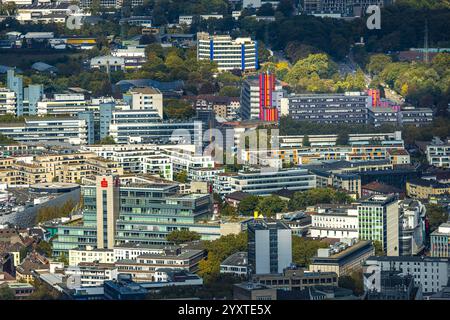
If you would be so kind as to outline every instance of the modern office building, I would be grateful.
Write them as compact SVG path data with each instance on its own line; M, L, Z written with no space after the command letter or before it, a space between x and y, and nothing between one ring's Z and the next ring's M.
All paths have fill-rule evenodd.
M349 275L356 271L362 270L363 265L366 259L375 254L375 250L371 241L362 240L358 241L350 239L345 239L346 242L339 242L332 245L328 248L318 249L317 255L313 257L309 266L309 270L315 272L331 272L336 273L338 277Z
M296 169L282 169L274 171L267 171L256 169L244 171L239 171L237 174L229 175L229 181L230 192L239 191L245 192L257 195L268 195L274 192L282 189L286 189L294 191L302 191L315 188L316 184L316 180L315 175L311 173L306 169ZM219 184L219 180L224 176L218 175L215 184ZM217 189L221 189L218 185Z
M442 258L422 256L401 256L397 257L389 256L374 256L367 259L365 264L368 266L378 266L378 271L399 271L404 274L413 276L415 284L421 286L423 291L424 295L438 292L447 286L449 277L449 258Z
M266 73L262 73L256 76L250 76L245 79L242 85L240 101L240 113L243 120L277 121L279 117L279 113L282 99L284 95L281 84L276 80L274 74Z
M425 219L426 207L420 201L411 199L406 199L399 202L400 225L399 236L399 254L402 256L418 255L424 248L426 237Z
M112 112L112 118L109 127L109 134L118 144L135 143L165 143L186 141L183 143L191 143L194 139L194 144L201 144L202 138L202 124L200 121L180 122L162 122L158 120L159 116L155 110L118 110Z
M115 245L127 243L139 243L144 245L161 244L167 243L166 236L174 230L188 230L198 232L204 240L212 240L218 238L221 233L221 226L218 222L210 221L212 214L212 194L180 194L178 184L151 177L126 175L115 177L110 175L83 179L82 191L84 204L82 224L76 225L62 225L58 227L57 238L53 242L53 251L56 256L75 248L86 250L88 245L96 249L113 249Z
M388 256L399 256L400 252L399 243L399 209L397 197L391 195L387 196L374 195L360 201L357 207L358 211L359 235L360 239L365 240L379 241L382 245L383 249Z
M88 125L84 119L57 117L47 117L49 118L35 119L26 119L22 122L4 123L0 124L0 133L22 143L33 142L63 142L78 145L87 144L88 140Z
M350 238L354 238L358 239L359 237L358 211L356 207L350 206L341 206L333 208L322 208L318 206L313 214L311 214L312 221L310 229L310 236L314 238L334 238L339 239Z
M292 232L290 228L282 222L266 220L262 218L258 218L248 223L248 269L251 274L266 274L281 273L292 264Z
M368 123L368 107L371 103L371 97L364 93L356 92L347 92L342 94L304 94L291 96L282 100L281 105L281 115L285 115L295 120L302 121L308 121L318 123L345 123L364 124Z
M444 223L439 226L437 230L433 231L430 236L430 240L431 244L430 249L432 257L437 257L450 258L450 223Z
M249 275L248 270L248 256L247 252L236 252L225 259L220 265L220 273L225 274L232 274L241 277L246 277Z
M197 35L197 60L209 60L217 63L219 71L228 71L238 69L243 71L250 70L255 70L259 68L258 57L258 43L250 38L239 38L233 39L228 35L210 35L204 32L199 32Z

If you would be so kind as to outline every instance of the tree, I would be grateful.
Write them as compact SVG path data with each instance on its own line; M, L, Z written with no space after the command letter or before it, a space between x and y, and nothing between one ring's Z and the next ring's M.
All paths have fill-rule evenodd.
M362 295L364 292L364 287L362 270L357 270L359 271L355 271L348 275L342 276L339 277L338 282L338 286L343 288L352 290L355 295L358 296Z
M176 99L164 99L164 114L167 119L176 119L183 120L191 118L195 115L195 111L191 104L184 100Z
M238 212L243 215L248 216L252 216L258 205L259 201L259 197L255 195L249 195L249 196L241 200L238 205Z
M306 207L319 204L344 204L352 202L352 198L342 191L338 191L331 188L317 188L301 192L295 192L293 196L290 200L288 204L289 210L304 210Z
M303 148L304 147L309 147L311 145L310 142L309 137L308 135L304 135L302 143Z
M15 299L15 295L12 289L11 289L6 283L1 286L0 287L0 300L13 300Z
M52 247L51 243L43 240L41 240L38 244L36 248L39 253L43 254L47 257L51 257L52 255Z
M220 214L224 216L235 216L237 215L237 211L236 208L228 204L225 204L222 209L221 208Z
M428 204L427 206L427 210L426 214L428 218L429 224L430 232L432 232L438 228L440 224L447 222L449 217L448 211L443 207L435 204Z
M56 300L60 298L61 294L57 291L43 282L39 280L35 279L31 283L35 289L34 292L26 299L33 300Z
M375 250L375 255L378 256L384 256L386 255L383 249L383 245L381 241L373 241L373 245Z
M178 245L179 244L193 241L198 240L200 240L201 236L196 232L191 231L187 230L175 230L170 233L166 236L167 241L173 242Z
M238 234L231 234L212 241L204 241L205 248L208 254L206 260L200 261L198 274L203 278L206 284L214 282L220 275L220 264L224 259L233 254L240 251L247 251L247 232L242 232Z
M177 173L175 177L175 181L177 181L181 183L186 183L188 180L188 176L186 171L184 170L183 170L178 173Z
M367 70L370 74L375 75L379 74L385 67L387 65L392 62L392 58L390 56L383 54L375 54L370 57L369 62L367 66Z
M308 266L310 264L311 260L317 253L317 249L322 248L327 248L328 244L325 242L308 238L305 238L296 236L292 236L292 258L294 263L304 266Z
M257 10L256 15L259 16L273 16L275 12L272 5L269 3L265 3Z
M274 214L284 212L287 210L287 201L283 200L278 196L269 196L265 197L261 197L259 200L256 210L265 217L272 217Z
M103 145L107 145L116 144L116 143L113 137L111 136L106 136L98 142L98 144Z
M337 138L336 141L336 145L340 146L347 145L348 145L349 140L349 136L348 133L344 132L340 132L342 133L339 133Z

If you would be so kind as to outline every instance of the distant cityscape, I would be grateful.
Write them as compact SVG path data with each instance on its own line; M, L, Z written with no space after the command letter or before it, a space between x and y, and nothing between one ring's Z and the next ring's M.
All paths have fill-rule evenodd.
M425 4L414 0L277 0L158 1L94 0L70 1L32 0L3 0L0 4L0 300L294 300L450 300L450 40L442 27L450 18L448 3ZM381 9L382 28L374 32L365 26L372 6Z

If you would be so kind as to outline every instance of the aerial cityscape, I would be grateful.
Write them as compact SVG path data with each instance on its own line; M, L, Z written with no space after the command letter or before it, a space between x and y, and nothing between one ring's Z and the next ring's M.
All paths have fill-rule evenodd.
M25 300L153 300L220 301L234 301L222 311L185 304L178 315L271 315L270 300L359 300L450 300L450 0L0 0L0 301ZM261 301L257 306L238 303L247 300Z

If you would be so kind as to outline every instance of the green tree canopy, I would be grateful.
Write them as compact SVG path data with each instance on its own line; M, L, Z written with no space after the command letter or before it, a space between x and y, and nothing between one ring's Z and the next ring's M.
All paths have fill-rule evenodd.
M175 230L173 231L167 235L167 241L174 242L175 244L179 244L193 241L198 240L200 240L201 236L196 232L185 230Z

